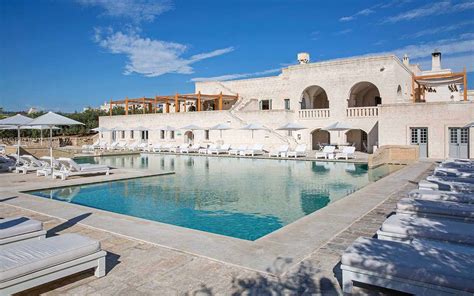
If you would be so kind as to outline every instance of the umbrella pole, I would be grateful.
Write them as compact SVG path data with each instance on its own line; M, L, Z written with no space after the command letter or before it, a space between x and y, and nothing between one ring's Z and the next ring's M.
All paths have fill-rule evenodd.
M41 127L40 132L40 144L42 147L43 143L43 135L42 130L43 130Z
M17 150L17 164L19 163L20 153L21 138L20 131L20 126L17 127L18 131L18 136L17 147L18 145Z
M53 170L53 157L52 140L52 126L50 126L50 162L51 174L51 178L54 179Z

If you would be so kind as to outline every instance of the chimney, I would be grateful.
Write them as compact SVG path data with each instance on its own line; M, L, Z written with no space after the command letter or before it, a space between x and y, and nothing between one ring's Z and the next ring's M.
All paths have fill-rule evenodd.
M405 66L409 66L410 64L410 62L409 58L407 54L406 53L403 57L403 63Z
M299 64L308 64L310 60L310 55L308 53L302 52L303 53L299 53L298 52L297 57Z
M440 71L441 69L441 52L439 52L436 48L435 50L432 54L432 71Z

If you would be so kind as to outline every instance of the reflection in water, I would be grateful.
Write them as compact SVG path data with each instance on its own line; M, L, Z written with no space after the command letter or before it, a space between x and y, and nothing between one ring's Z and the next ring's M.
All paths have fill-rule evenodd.
M126 180L34 192L33 194L147 219L249 240L254 240L332 203L357 190L391 170L390 168L368 170L367 165L316 161L261 160L244 158L220 158L200 156L175 155L126 155L126 156L80 158L78 162L98 163L113 166L120 163L125 168L141 168L160 169L166 171L176 171L174 175Z

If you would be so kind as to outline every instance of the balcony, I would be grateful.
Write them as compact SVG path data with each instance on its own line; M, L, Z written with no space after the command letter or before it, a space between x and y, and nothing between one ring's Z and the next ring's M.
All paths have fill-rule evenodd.
M330 116L330 109L305 109L297 111L299 112L299 118L302 119L314 119L329 118Z
M371 106L369 107L357 107L347 108L346 111L346 117L351 118L361 118L374 117L378 117L379 110L377 106Z

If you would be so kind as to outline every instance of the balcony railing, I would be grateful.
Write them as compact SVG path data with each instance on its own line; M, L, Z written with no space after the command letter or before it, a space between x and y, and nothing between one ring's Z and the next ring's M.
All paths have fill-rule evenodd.
M374 106L376 107L370 106L372 107L359 107L347 108L346 111L346 116L350 118L367 117L378 117L379 111L378 107Z
M329 118L330 116L330 109L302 109L304 110L299 110L299 118L302 119L310 119Z

